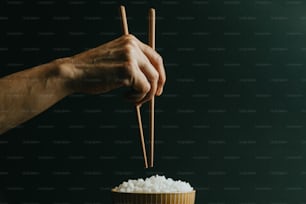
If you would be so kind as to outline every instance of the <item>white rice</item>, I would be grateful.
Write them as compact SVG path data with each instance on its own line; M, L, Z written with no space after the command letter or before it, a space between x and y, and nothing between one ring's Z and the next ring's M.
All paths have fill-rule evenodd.
M175 181L171 178L167 178L164 176L155 175L157 176L151 176L150 178L146 178L145 180L141 178L137 179L131 179L127 181L124 182L117 187L115 187L115 190L119 192L138 193L181 193L194 191L193 190L189 183L180 180L176 181Z

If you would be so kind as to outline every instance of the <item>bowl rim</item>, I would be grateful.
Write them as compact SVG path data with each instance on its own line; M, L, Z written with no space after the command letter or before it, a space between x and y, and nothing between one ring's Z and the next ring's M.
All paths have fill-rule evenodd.
M196 190L195 189L191 191L185 192L154 192L156 193L152 192L147 193L143 192L121 192L116 190L116 188L112 188L111 191L113 193L129 194L134 194L132 195L139 194L143 194L141 195L145 194L152 195L169 194L185 194L196 193Z

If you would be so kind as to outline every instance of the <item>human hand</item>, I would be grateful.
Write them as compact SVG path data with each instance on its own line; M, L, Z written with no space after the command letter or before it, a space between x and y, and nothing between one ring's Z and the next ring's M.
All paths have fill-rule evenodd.
M155 51L147 45L141 42L135 37L132 35L125 35L121 37L95 48L89 50L68 58L63 59L63 63L61 63L61 73L64 77L69 79L69 86L76 92L81 92L95 94L104 93L123 86L133 88L127 95L128 99L135 103L140 104L152 99L155 95L160 96L162 93L166 78L162 57Z

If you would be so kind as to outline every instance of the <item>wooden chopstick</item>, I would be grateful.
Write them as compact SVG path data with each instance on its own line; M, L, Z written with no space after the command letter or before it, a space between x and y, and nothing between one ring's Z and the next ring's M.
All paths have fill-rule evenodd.
M140 136L141 142L143 153L144 160L145 166L145 168L148 168L148 164L146 150L144 138L144 136L142 122L141 114L140 110L140 106L138 105L136 105L137 120L138 122Z
M146 150L144 138L142 122L141 114L140 109L140 105L136 105L137 120L138 122L140 136L142 148L144 160L145 166L145 168L148 168L148 166ZM122 21L122 25L124 34L127 35L129 34L127 20L126 14L125 7L121 5L120 8L121 17Z
M154 165L154 122L155 114L154 116L155 103L155 99L154 95L152 99L150 102L150 151L151 149L150 154L151 158L150 159L150 167L153 167ZM153 48L151 49L155 49L155 9L151 8L149 11L149 46Z
M127 21L126 12L125 8L122 4L120 7L121 19L123 31L124 35L128 35L129 33Z

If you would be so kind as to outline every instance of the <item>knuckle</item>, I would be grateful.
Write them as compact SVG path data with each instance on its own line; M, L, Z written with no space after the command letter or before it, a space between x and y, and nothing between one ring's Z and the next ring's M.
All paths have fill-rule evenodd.
M137 39L136 38L133 34L129 34L127 35L126 35L128 39L133 40Z
M158 64L163 64L163 57L162 59L161 55L158 54L155 59Z
M126 39L134 38L134 35L132 34L126 34L128 35L124 35L122 36Z
M148 93L150 91L151 87L152 86L148 83L145 83L142 87L141 91L144 93Z
M127 43L123 45L123 52L127 55L131 54L131 52L132 54L134 49L133 45L132 45L128 43Z
M126 35L124 39L124 43L127 44L134 46L136 45L136 37L132 36L134 35L128 34L130 35Z
M137 47L134 47L136 46L132 44L134 43L126 43L125 45L124 43L122 50L123 48L122 52L123 50L123 55L125 55L125 58L129 60L132 59L136 58L134 57L137 56Z
M157 82L159 78L159 76L158 71L157 73L156 71L152 73L150 81L155 82Z

